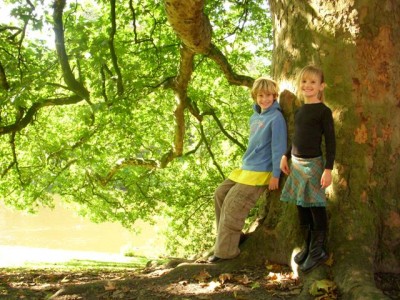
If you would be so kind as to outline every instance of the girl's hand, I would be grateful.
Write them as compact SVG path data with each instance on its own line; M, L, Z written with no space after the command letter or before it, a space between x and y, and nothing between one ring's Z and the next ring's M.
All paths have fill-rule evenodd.
M330 184L331 186L332 181L332 177L331 172L333 170L327 169L325 169L321 177L321 182L320 180L321 186L321 188L327 188Z
M273 177L272 176L269 182L269 190L275 190L279 188L279 178Z
M290 173L290 169L288 163L287 157L284 155L283 155L280 162L280 168L284 174L289 175Z

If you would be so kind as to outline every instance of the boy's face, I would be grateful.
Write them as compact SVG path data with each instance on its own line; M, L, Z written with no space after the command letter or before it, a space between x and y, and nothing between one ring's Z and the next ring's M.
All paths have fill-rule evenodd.
M257 104L261 107L262 110L266 110L267 109L273 104L274 100L274 94L269 93L265 91L260 91L257 93L256 100Z

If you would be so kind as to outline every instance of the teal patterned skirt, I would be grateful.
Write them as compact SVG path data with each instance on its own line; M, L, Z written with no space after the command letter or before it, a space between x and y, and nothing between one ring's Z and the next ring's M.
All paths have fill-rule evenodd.
M296 157L292 155L290 170L290 173L284 186L281 195L280 200L286 202L293 203L299 206L306 207L326 207L326 200L325 189L321 187L320 181L324 168L322 157L310 158L305 159Z

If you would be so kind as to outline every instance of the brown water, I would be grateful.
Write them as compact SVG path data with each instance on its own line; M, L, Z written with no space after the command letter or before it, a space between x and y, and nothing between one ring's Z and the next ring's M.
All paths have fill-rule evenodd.
M164 251L164 242L159 227L138 222L136 227L141 229L140 233L136 234L131 232L119 225L114 223L109 223L95 224L79 216L72 210L59 204L54 209L44 208L36 215L29 214L6 207L1 203L0 208L0 256L14 255L12 252L30 248L39 248L29 252L33 253L36 251L44 253L42 249L53 250L53 253L62 253L66 251L77 251L103 253L115 255L119 255L127 249L133 250L135 254L153 257L161 255ZM7 255L7 251L12 253Z

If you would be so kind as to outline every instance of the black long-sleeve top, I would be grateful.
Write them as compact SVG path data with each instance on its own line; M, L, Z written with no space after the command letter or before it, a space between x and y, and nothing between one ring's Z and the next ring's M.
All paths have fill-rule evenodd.
M322 155L321 146L322 140L322 136L324 136L326 149L325 154L325 169L333 169L334 159L335 159L336 145L333 119L331 110L324 103L314 103L310 104L305 104L296 111L294 121L294 134L292 140L292 144L288 149L285 154L289 159L293 155L302 158L314 158Z

